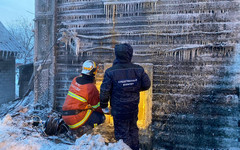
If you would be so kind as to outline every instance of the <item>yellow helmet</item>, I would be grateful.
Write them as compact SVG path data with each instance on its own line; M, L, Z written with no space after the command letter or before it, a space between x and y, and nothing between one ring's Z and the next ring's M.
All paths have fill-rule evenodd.
M95 62L91 60L87 60L83 63L82 68L82 72L80 73L87 75L94 76L95 75L97 71L97 67Z

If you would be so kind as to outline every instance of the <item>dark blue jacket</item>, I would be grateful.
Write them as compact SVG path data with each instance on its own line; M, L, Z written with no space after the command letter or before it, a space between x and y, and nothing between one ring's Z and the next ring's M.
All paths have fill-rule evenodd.
M133 54L133 50L131 46L127 44L121 44L115 46L115 54L116 58L114 61L113 66L106 70L102 84L100 90L100 104L101 108L106 108L108 105L109 98L110 99L111 111L112 116L118 116L124 119L135 117L137 116L138 112L139 96L139 92L145 90L149 89L151 84L150 80L148 76L144 71L143 67L135 64L131 63L132 56Z

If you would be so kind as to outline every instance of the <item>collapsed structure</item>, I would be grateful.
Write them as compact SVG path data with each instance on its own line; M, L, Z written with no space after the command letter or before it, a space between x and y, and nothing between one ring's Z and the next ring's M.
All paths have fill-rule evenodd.
M239 111L240 56L239 33L239 1L235 0L118 0L44 0L36 2L36 21L35 63L35 100L47 107L51 107L56 110L60 110L72 79L80 73L82 63L89 58L99 63L99 71L97 77L98 87L101 83L104 71L114 59L113 45L120 43L130 43L134 50L133 62L143 65L152 79L152 88L145 96L146 102L142 104L146 111L140 110L148 120L143 128L151 128L152 134L151 138L153 148L234 148L239 147L239 128L240 124Z

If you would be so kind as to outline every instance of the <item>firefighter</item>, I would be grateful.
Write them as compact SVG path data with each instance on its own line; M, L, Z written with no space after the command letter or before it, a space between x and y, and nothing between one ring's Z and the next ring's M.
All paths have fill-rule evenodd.
M105 117L100 106L99 92L96 87L95 84L95 76L97 71L97 67L95 62L91 60L88 60L83 63L81 74L73 79L71 84L69 90L62 108L62 117L64 121L69 127L75 133L79 136L81 136L84 128L87 127L88 129L100 124L104 122L105 118Z
M138 108L140 93L142 91L149 89L151 84L149 77L141 66L131 63L133 52L133 48L128 44L120 44L115 46L115 55L116 57L113 63L112 67L111 67L105 71L104 78L100 90L100 106L103 110L104 114L105 113L109 112L108 102L110 98L111 114L113 116L114 126L114 132L116 140L120 140L121 139L134 150L139 150L139 136L138 132L139 130L137 126L138 114Z

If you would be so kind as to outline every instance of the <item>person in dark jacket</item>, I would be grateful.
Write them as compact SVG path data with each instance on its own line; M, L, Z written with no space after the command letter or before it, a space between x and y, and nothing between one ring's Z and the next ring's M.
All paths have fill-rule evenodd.
M103 81L101 85L100 92L100 106L103 110L103 112L107 112L108 105L108 101L110 100L111 112L112 117L113 115L114 125L114 130L116 141L121 139L134 150L139 149L139 136L138 132L139 130L137 126L138 114L138 107L140 96L140 91L148 90L151 85L150 79L141 66L131 63L133 53L133 49L130 45L125 43L126 44L120 44L115 46L115 55L116 57L113 63L112 67L106 70Z

